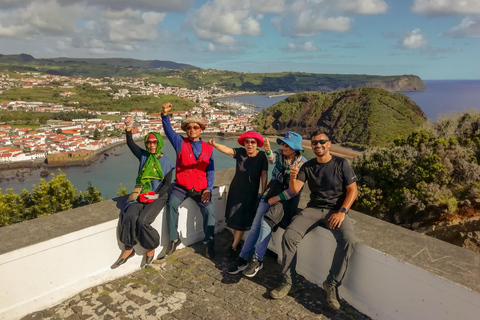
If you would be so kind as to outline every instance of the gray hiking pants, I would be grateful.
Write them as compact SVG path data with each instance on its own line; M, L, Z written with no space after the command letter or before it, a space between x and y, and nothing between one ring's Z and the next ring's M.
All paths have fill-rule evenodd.
M347 214L339 229L330 229L328 226L328 219L332 214L338 212L335 210L323 209L307 207L293 218L292 222L287 228L283 236L282 243L283 254L282 265L282 271L285 282L292 284L292 269L295 271L297 246L307 233L316 227L321 226L330 230L336 239L337 245L327 280L331 285L339 286L341 283L347 270L349 259L354 250L356 240L352 222Z

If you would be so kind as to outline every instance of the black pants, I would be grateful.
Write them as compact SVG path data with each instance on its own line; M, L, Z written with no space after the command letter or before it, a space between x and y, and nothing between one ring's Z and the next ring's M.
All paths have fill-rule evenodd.
M152 250L159 246L160 242L160 234L151 225L167 202L167 194L148 204L136 202L129 204L127 208L122 211L120 215L119 237L121 242L126 246L126 250L132 248L138 241L142 247L148 250Z

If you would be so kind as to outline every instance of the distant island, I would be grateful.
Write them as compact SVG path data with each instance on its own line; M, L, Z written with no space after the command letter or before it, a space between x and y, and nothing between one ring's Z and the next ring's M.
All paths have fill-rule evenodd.
M42 59L37 59L28 54L8 55L0 55L0 70L41 72L47 74L63 76L104 77L138 77L147 78L150 83L168 86L183 87L195 90L214 86L225 90L238 91L282 93L286 92L295 93L309 91L331 92L337 90L364 87L371 87L384 89L390 91L420 91L426 88L422 79L415 75L394 75L388 76L357 74L321 74L297 72L262 73L237 72L206 69L202 69L195 66L170 61L150 60L143 60L124 58L106 58L100 59L88 58L69 58L65 57Z

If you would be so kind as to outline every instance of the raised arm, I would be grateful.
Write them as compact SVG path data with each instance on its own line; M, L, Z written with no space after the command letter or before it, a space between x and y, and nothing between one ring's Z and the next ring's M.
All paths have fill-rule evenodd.
M132 135L132 129L133 121L132 117L128 116L126 116L124 124L125 122L126 139L127 145L133 154L139 159L141 158L142 154L141 149L134 141Z
M272 164L276 162L275 158L275 154L276 153L272 152L271 147L268 138L269 137L265 137L264 148L268 161Z
M219 151L229 156L233 157L234 155L234 151L233 149L229 147L215 142L215 139L211 139L207 142Z
M177 133L172 128L168 114L172 107L172 103L164 103L162 107L162 123L164 131L167 137L174 148L177 154L180 152L183 141L183 138Z
M290 169L290 175L289 188L291 192L296 194L297 193L301 190L304 184L304 182L300 180L297 179L299 171L297 162L295 162L294 168Z

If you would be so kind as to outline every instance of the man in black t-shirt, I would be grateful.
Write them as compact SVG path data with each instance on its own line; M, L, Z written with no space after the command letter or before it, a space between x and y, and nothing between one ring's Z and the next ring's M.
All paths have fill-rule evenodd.
M282 242L283 255L282 260L282 266L283 280L282 284L271 292L271 298L278 299L284 297L289 293L292 287L292 272L295 268L297 246L307 233L315 227L320 225L330 230L337 241L337 247L334 254L332 264L327 278L323 285L324 290L326 291L328 304L335 309L339 309L340 305L337 299L337 288L340 284L346 272L349 259L354 249L356 241L352 222L348 215L348 211L358 195L356 180L356 175L347 160L330 154L329 150L331 145L328 135L317 130L311 136L311 146L317 158L308 161L299 169L295 168L290 170L290 180L289 187L292 193L300 191L306 181L311 192L310 201L305 209L295 216L285 231Z

